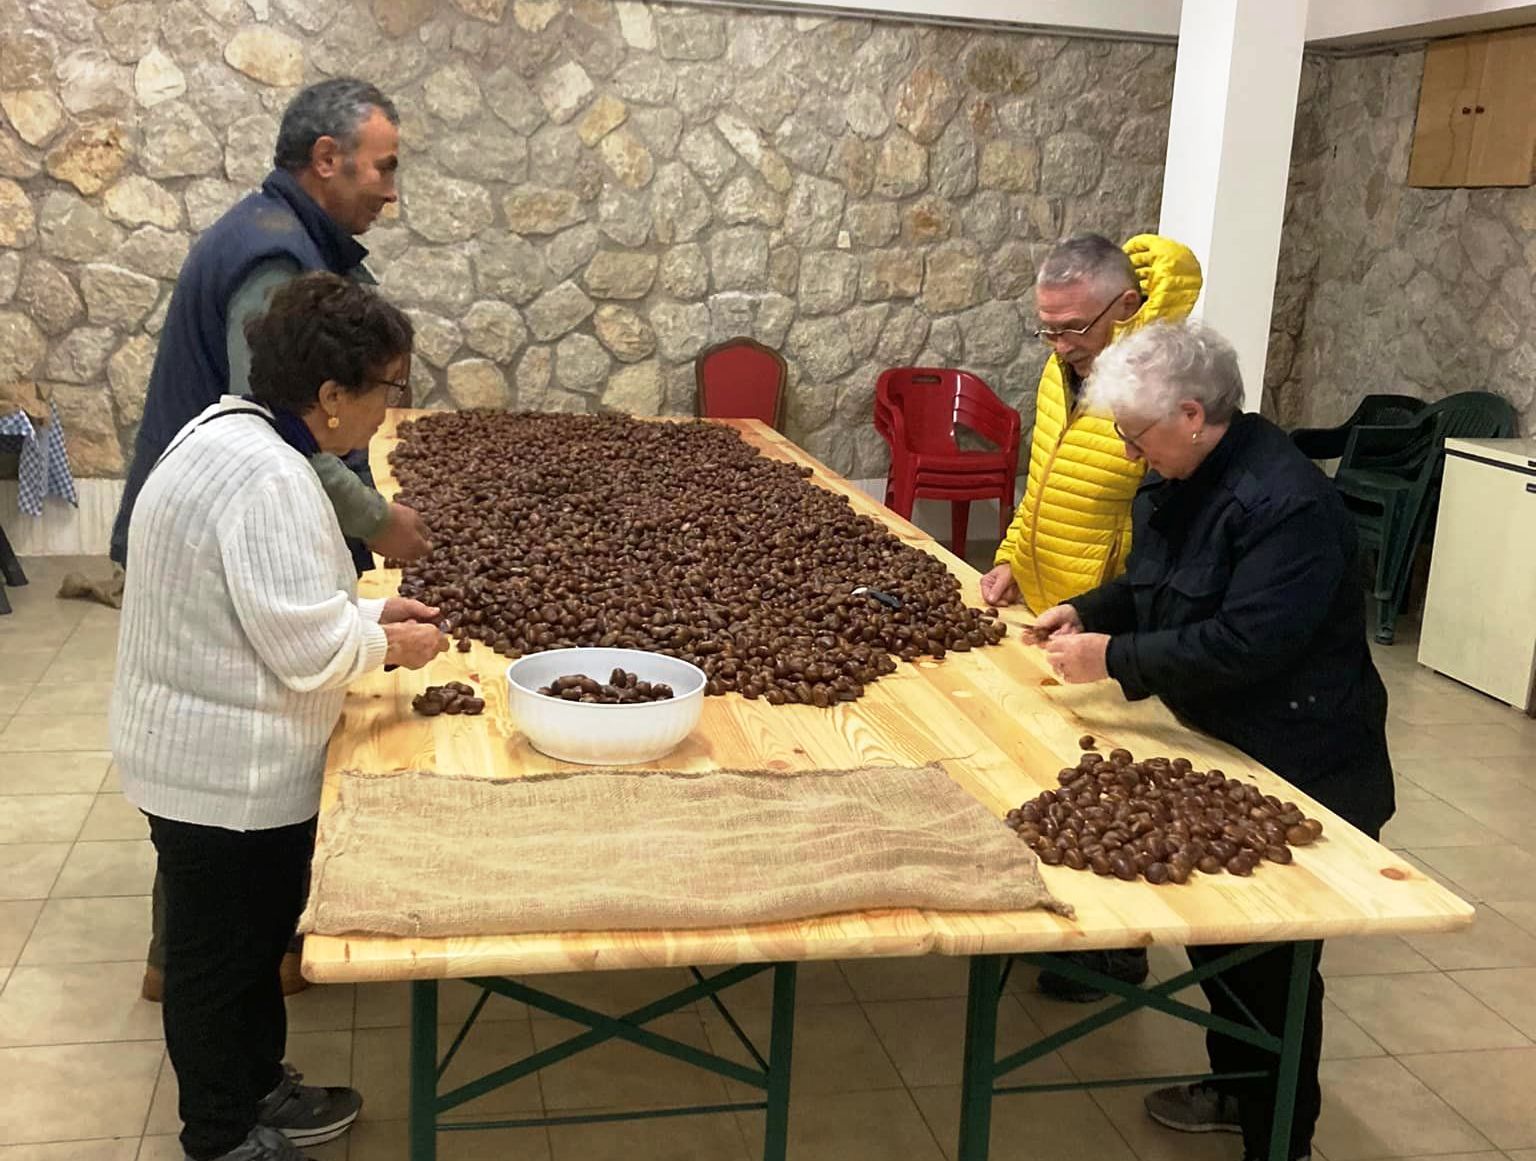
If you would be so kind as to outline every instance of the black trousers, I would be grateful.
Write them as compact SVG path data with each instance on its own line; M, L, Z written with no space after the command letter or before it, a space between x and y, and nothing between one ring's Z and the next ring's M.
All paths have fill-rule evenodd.
M1269 944L1266 952L1201 983L1213 1013L1247 1026L1244 1006L1269 1033L1279 1036L1284 1030L1294 943ZM1276 1101L1278 1056L1214 1031L1207 1031L1207 1049L1214 1073L1265 1071L1263 1079L1217 1082L1216 1087L1238 1099L1246 1155L1267 1160ZM1289 1156L1293 1160L1310 1154L1312 1137L1322 1105L1318 1073L1323 1027L1323 981L1318 968L1323 943L1315 941L1305 1015ZM1196 969L1237 949L1233 946L1189 946L1188 957ZM1225 982L1232 994L1216 983L1216 977Z
M314 839L314 820L270 830L239 832L169 820L151 815L149 819L164 896L165 976L163 1022L168 1053L179 1083L182 1148L196 1161L209 1161L236 1147L255 1126L259 1102L281 1081L287 1028L279 970L303 904Z

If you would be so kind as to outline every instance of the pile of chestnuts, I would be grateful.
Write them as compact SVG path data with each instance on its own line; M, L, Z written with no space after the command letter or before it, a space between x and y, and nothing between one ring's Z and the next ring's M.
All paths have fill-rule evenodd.
M902 543L878 522L856 513L844 497L808 483L809 469L760 455L732 429L708 423L644 422L618 415L568 415L466 411L431 415L403 423L391 461L401 502L419 510L433 533L435 550L403 571L400 593L442 608L441 627L464 643L475 639L507 657L574 646L613 646L654 651L691 661L707 674L706 692L820 706L857 699L865 686L907 661L997 644L1007 631L994 612L965 606L959 582L935 557Z
M631 704L674 699L674 691L669 684L641 681L636 674L616 667L606 683L601 683L587 675L575 674L557 677L548 686L540 687L537 692L543 695L569 701L605 704Z
M1291 863L1293 846L1307 846L1321 835L1323 826L1296 807L1218 770L1198 771L1187 758L1152 757L1139 762L1125 749L1113 749L1106 757L1094 749L1094 739L1088 735L1079 740L1084 752L1078 764L1059 771L1059 789L1048 790L1008 812L1005 820L1045 864L1155 884L1184 884L1193 873L1250 876L1261 862Z
M484 699L478 696L472 686L462 682L450 682L444 685L429 686L412 700L412 707L419 714L430 717L441 714L456 715L480 715L485 707Z

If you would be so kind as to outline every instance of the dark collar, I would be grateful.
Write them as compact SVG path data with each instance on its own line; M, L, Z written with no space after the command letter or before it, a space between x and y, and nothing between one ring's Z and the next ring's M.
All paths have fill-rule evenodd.
M1262 421L1257 414L1237 414L1232 420L1226 432L1189 478L1182 480L1168 480L1151 473L1145 486L1149 488L1154 509L1152 522L1161 529L1168 531L1188 521L1193 514L1200 509L1225 476L1230 466L1253 439Z
M319 249L329 269L336 273L345 274L361 264L369 252L306 193L292 173L279 168L271 171L262 183L262 192L286 203Z
M285 443L308 459L319 453L320 449L317 441L302 417L284 408L249 395L240 397L244 401L266 409L271 412L273 426Z

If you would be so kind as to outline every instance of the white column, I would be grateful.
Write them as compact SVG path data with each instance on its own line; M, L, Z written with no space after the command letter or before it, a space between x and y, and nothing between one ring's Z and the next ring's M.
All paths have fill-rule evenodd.
M1257 411L1261 397L1309 0L1183 0L1160 222L1160 232L1191 246L1205 269L1205 288L1195 314L1224 334L1237 348L1246 385L1246 410Z

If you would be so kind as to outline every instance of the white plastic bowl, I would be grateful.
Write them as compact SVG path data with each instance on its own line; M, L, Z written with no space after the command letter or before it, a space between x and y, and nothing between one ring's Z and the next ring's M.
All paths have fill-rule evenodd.
M588 647L546 651L518 658L508 666L509 708L534 749L561 761L592 765L628 765L657 760L676 748L697 725L702 709L706 674L690 663L658 653L632 649ZM644 681L671 685L675 696L669 700L629 704L603 704L566 701L537 693L538 689L567 674L584 674L603 684L615 668L625 669Z

